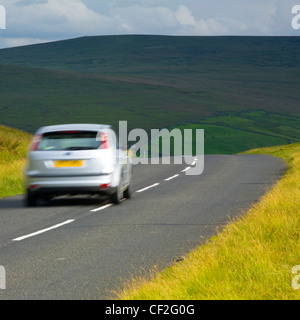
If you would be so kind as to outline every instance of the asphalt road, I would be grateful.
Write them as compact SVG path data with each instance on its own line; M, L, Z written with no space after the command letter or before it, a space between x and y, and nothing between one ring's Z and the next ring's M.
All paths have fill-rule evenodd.
M222 227L232 218L240 215L263 195L274 182L284 173L286 166L281 160L269 156L249 155L213 155L205 157L205 167L202 175L189 176L182 172L188 165L139 165L133 167L134 185L134 194L132 199L123 201L120 205L110 205L107 200L86 197L58 198L34 208L24 208L22 196L0 199L0 265L4 267L6 272L6 290L0 290L0 300L79 299L107 299L114 298L112 291L117 289L132 276L147 274L154 266L159 270L172 264L216 233L216 229Z

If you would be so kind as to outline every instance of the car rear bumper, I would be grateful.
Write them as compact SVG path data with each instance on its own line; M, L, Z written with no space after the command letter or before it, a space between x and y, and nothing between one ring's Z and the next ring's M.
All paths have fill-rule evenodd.
M39 176L34 177L32 176L26 178L25 187L31 195L45 195L52 194L50 195L81 194L111 194L115 192L116 186L112 185L112 174L105 174L107 175L89 176L63 176L59 177Z

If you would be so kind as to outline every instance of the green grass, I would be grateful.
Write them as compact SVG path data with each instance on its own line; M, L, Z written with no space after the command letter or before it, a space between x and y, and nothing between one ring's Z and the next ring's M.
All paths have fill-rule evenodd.
M0 197L12 196L18 194L24 193L23 176L23 169L25 164L28 147L32 136L26 132L4 126L0 126Z
M282 114L271 113L264 111L253 111L251 112L227 112L222 115L213 117L205 118L198 123L183 124L177 127L182 130L187 129L195 130L200 127L205 130L205 154L233 154L255 148L278 145L284 145L300 141L300 119Z
M228 225L213 238L193 252L187 255L185 260L166 269L160 273L154 272L147 278L143 277L135 278L124 286L124 289L116 293L119 299L130 300L251 300L300 300L300 290L292 289L292 279L296 276L291 272L294 266L299 265L300 257L299 245L300 235L300 143L290 145L252 150L246 153L270 154L281 157L289 164L289 168L280 182L266 195L246 213Z
M170 131L175 128L181 130L183 136L185 129L193 130L193 154L196 154L196 143L195 133L197 129L205 129L205 154L234 154L251 149L265 147L265 146L284 145L300 141L300 118L288 116L287 115L271 113L264 111L253 111L251 112L224 112L222 115L203 118L201 122L189 123L182 124L173 128L169 128ZM171 154L173 151L173 145L171 142Z

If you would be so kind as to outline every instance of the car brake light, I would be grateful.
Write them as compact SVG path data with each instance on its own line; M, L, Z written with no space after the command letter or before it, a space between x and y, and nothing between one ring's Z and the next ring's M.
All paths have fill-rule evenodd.
M42 135L38 134L40 135L35 135L31 143L30 150L31 151L37 151L40 143L42 139Z
M104 149L108 149L108 139L109 141L108 135L107 133L101 132L100 139L101 143L101 147L99 148Z
M106 189L111 185L109 184L103 184L101 185L100 186L101 191L102 190Z
M30 189L34 189L39 187L39 185L35 184L36 185L31 185L27 188Z

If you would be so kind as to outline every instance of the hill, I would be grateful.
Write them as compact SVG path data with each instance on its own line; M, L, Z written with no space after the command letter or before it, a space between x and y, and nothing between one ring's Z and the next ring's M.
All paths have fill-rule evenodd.
M297 142L300 138L300 129L299 100L300 84L298 80L300 51L300 37L191 37L141 36L112 36L86 37L49 43L0 50L0 86L1 90L0 111L0 123L22 129L32 133L41 125L76 122L102 122L109 123L117 127L119 120L128 120L129 129L141 127L149 131L151 128L174 127L186 128L199 127L206 129L206 153L234 153L253 148Z

